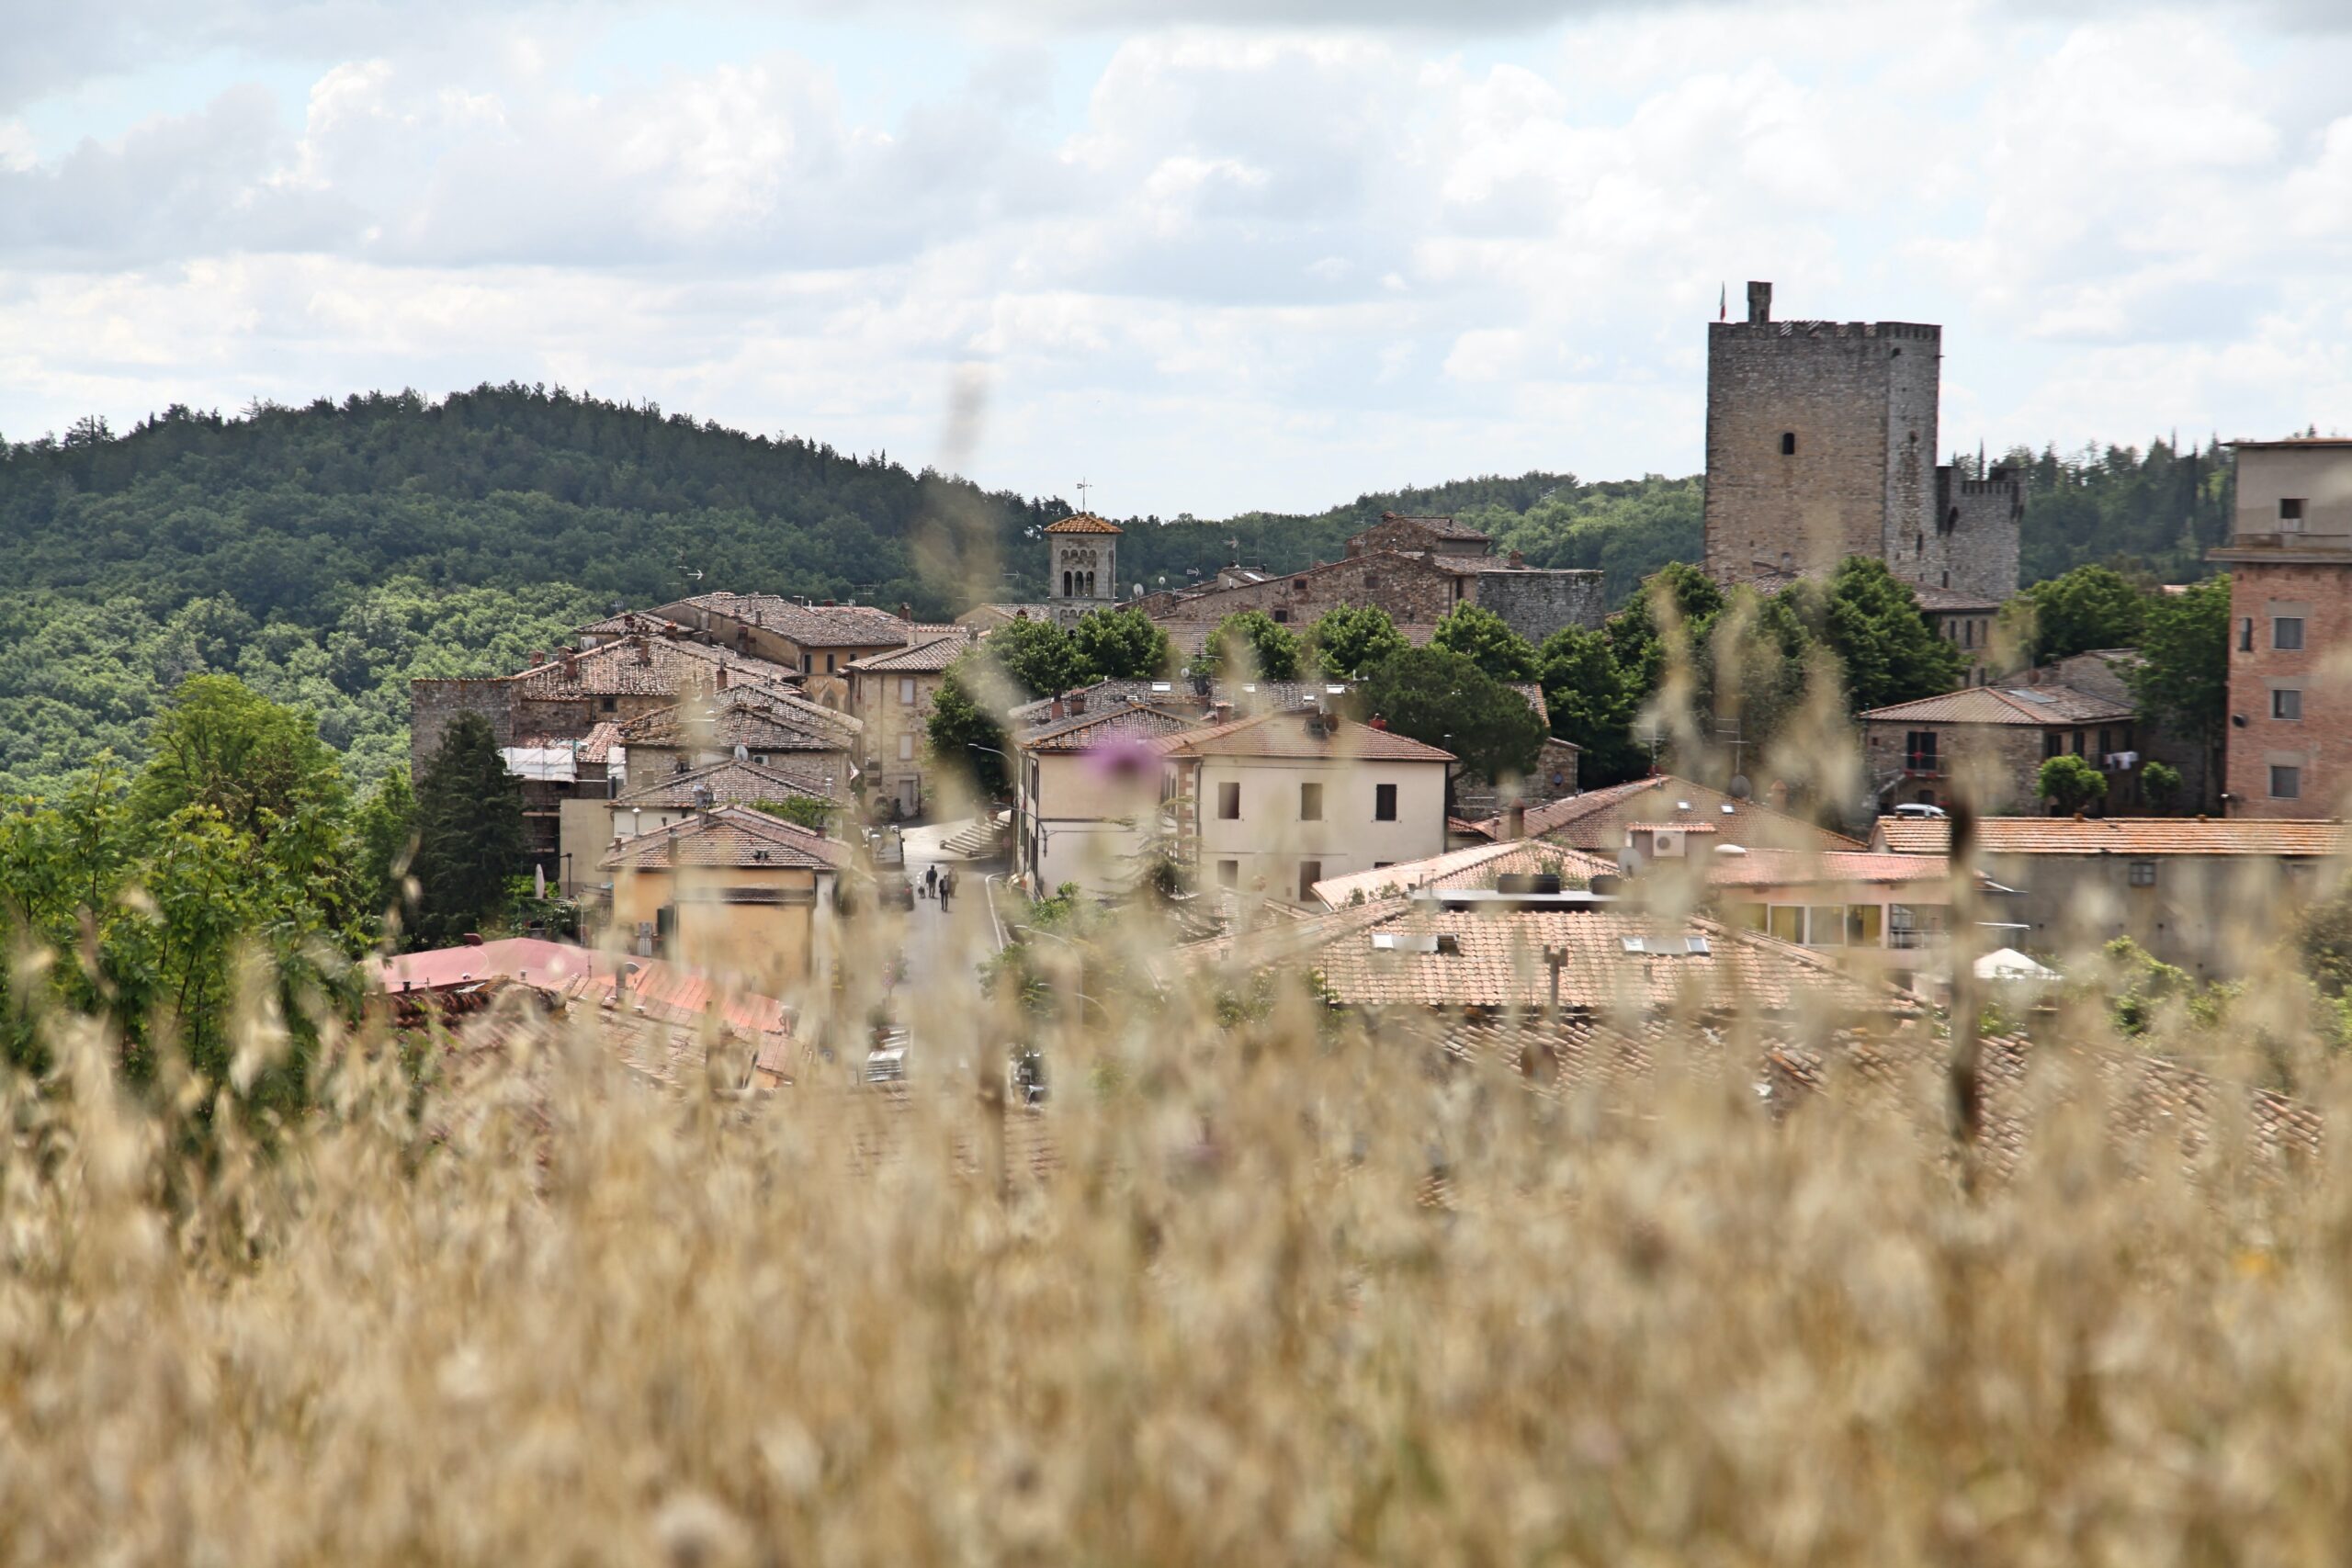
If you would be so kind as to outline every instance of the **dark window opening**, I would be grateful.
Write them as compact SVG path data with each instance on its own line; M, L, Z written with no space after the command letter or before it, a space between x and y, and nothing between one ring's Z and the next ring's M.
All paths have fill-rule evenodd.
M2302 718L2301 699L2302 694L2301 689L2278 689L2272 692L2271 716L2274 719L2299 721Z
M1233 859L1223 859L1218 862L1216 874L1219 886L1224 888L1232 889L1238 887L1238 862Z
M2274 637L2273 645L2275 650L2301 650L2304 646L2304 622L2301 616L2275 616L2274 621Z
M2290 531L2301 527L2304 515L2304 503L2301 498L2282 498L2278 502L2278 519L2283 528Z
M1312 901L1314 885L1322 879L1322 865L1318 860L1304 860L1299 863L1298 873L1298 901L1304 904Z
M1797 448L1797 437L1794 432L1785 432L1781 438L1781 453L1784 456L1795 455Z
M2270 765L2269 770L2269 794L2272 798L2288 799L2300 798L2300 768L2294 766Z
M2253 618L2249 616L2241 618L2238 647L2240 651L2252 652L2255 646L2255 623Z
M1238 820L1240 817L1240 795L1238 782L1218 784L1218 818L1225 820Z
M1938 733L1933 731L1912 731L1905 734L1905 769L1912 772L1932 773L1938 771Z
M1397 819L1397 786L1394 784L1380 784L1375 786L1375 820L1393 821Z

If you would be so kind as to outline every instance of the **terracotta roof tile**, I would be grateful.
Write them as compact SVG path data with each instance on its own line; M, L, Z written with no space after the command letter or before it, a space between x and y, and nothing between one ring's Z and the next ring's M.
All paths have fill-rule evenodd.
M889 610L876 605L806 604L780 594L718 592L695 596L661 608L662 615L677 610L702 610L780 634L803 648L888 648L906 643L909 623Z
M1061 519L1046 526L1043 532L1052 535L1120 535L1125 531L1116 525L1090 513L1077 513Z
M770 866L786 869L840 870L851 862L849 848L810 830L741 805L721 806L689 819L625 840L599 862L601 869L668 870L687 866L741 868Z
M968 628L956 628L956 635L944 635L893 651L868 655L849 662L847 670L875 673L934 673L943 671L973 646Z
M1565 847L1524 840L1471 846L1435 856L1326 879L1314 885L1312 893L1329 908L1346 908L1359 892L1369 900L1423 887L1452 889L1492 887L1498 876L1556 874L1566 878L1583 879L1617 873L1615 861Z
M820 783L801 770L763 765L741 760L728 760L674 774L616 796L615 806L653 808L688 808L700 805L755 805L761 801L791 797L829 798ZM707 801L697 797L697 789L708 792Z
M2055 682L2038 685L1972 687L1863 712L1858 716L1864 721L1894 721L2034 727L2132 719L2136 712L2130 705Z
M2340 821L2250 818L2107 818L1986 817L1976 819L1978 844L1984 852L1996 854L2094 854L2323 857L2352 849L2346 825ZM1889 817L1880 818L1872 841L1901 856L1949 853L1951 820Z
M1660 775L1589 791L1526 810L1525 831L1529 835L1611 856L1623 845L1626 828L1634 823L1679 826L1713 825L1720 840L1747 846L1860 850L1860 842L1752 801L1738 801L1719 789L1671 775Z
M863 729L862 722L787 691L761 687L707 694L694 703L675 705L638 716L621 727L623 743L645 748L684 745L696 724L707 725L710 743L728 745L741 744L753 750L844 750Z
M1099 706L1090 702L1088 712L1045 724L1017 736L1016 746L1020 750L1058 753L1091 750L1102 747L1147 742L1198 724L1195 715L1141 703Z

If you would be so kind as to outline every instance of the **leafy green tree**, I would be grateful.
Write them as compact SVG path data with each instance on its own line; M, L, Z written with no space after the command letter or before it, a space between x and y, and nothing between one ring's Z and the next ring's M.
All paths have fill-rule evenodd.
M1548 637L1541 651L1542 679L1553 734L1579 747L1578 779L1582 787L1596 787L1645 775L1648 769L1648 752L1634 739L1633 725L1639 705L1603 632L1568 625Z
M2181 593L2153 596L2148 603L2140 645L2141 661L2126 672L2126 682L2141 711L2185 739L2205 748L2208 779L2220 777L2220 750L2226 730L2229 694L2230 578L2223 575L2188 586Z
M1261 611L1250 610L1229 615L1209 634L1203 649L1190 666L1190 672L1272 681L1297 680L1304 663L1304 648L1298 637Z
M964 655L945 672L927 722L927 744L934 767L966 780L975 795L982 800L1001 798L1008 791L1003 754L1008 749L1003 725L972 690L985 655L977 651Z
M1088 682L1091 671L1070 633L1048 619L1018 619L990 632L981 646L986 656L1028 699L1052 695Z
M2141 784L2143 793L2159 812L2168 812L2178 796L2184 784L2182 775L2178 770L2161 761L2149 761L2141 769Z
M1535 767L1547 731L1525 698L1487 674L1467 657L1434 647L1410 649L1393 656L1365 674L1358 696L1364 712L1383 718L1397 732L1452 751L1464 765L1491 783L1499 784L1506 775L1529 773Z
M353 828L360 894L369 913L379 914L411 908L404 887L416 842L415 799L405 769L389 773L365 798L354 816Z
M1137 608L1091 611L1077 623L1071 637L1076 661L1084 671L1081 680L1150 680L1168 676L1175 670L1178 662L1167 633Z
M2051 802L2062 815L2076 815L2105 797L2108 784L2103 773L2086 758L2067 752L2044 760L2037 777L2038 796Z
M1539 661L1535 649L1493 612L1467 602L1456 605L1439 622L1430 645L1466 657L1495 680L1510 682L1532 682L1539 678Z
M152 758L131 792L131 805L142 818L153 823L192 806L211 808L232 829L266 842L272 834L306 820L338 818L348 806L340 764L334 751L321 741L309 716L272 703L231 675L195 675L185 680L153 731Z
M2146 597L2133 582L2108 566L2086 565L2026 588L2024 596L2032 608L2034 635L2030 656L2038 663L2091 650L2137 646L2146 610Z
M1666 629L1669 624L1679 626L1695 647L1725 604L1721 589L1702 569L1676 560L1648 577L1627 607L1608 618L1603 629L1613 660L1624 675L1637 708L1657 692L1664 677L1668 651Z
M1828 584L1820 616L1820 638L1838 660L1849 700L1857 710L1865 710L1950 691L1959 684L1967 662L1962 651L1937 634L1907 584L1894 577L1882 560L1859 555L1842 561Z
M827 832L834 813L833 803L813 795L794 795L780 799L758 801L754 808L768 815L819 833Z
M507 879L514 874L524 856L521 784L507 770L488 720L469 712L452 723L417 785L415 809L417 844L412 870L420 886L415 931L421 945L446 945L489 922L505 904Z
M1306 640L1314 663L1325 676L1341 680L1354 679L1365 671L1411 646L1386 612L1379 607L1340 605L1325 612L1309 628Z

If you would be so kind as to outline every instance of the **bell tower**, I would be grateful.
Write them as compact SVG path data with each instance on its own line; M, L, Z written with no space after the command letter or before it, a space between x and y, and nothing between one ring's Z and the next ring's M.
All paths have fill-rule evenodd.
M1117 606L1116 547L1123 531L1117 525L1083 512L1059 520L1044 528L1048 549L1047 601L1058 620L1073 620L1093 609Z

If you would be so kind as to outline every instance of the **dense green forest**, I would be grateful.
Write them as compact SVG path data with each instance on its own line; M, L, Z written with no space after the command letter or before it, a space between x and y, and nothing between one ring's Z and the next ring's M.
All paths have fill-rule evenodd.
M272 699L308 707L363 787L404 758L409 678L504 670L591 615L718 586L899 604L945 616L978 598L1031 598L1043 591L1037 528L1070 509L1058 496L1025 498L794 437L752 435L682 416L541 388L506 385L428 400L410 391L222 414L174 407L119 435L86 420L62 436L0 446L0 524L12 571L0 591L0 791L50 787L105 749L135 763L167 694L189 672L232 672ZM1389 510L1461 513L1536 565L1603 569L1617 604L1667 561L1699 558L1702 483L1694 477L1588 483L1567 474L1533 472L1364 495L1319 513L1123 518L1122 579L1176 585L1236 558L1283 570L1340 555L1345 537ZM2176 581L2198 575L2227 517L2229 470L2215 449L2181 454L2161 442L2148 449L2012 456L2032 470L2024 557L2029 581L2089 560Z

